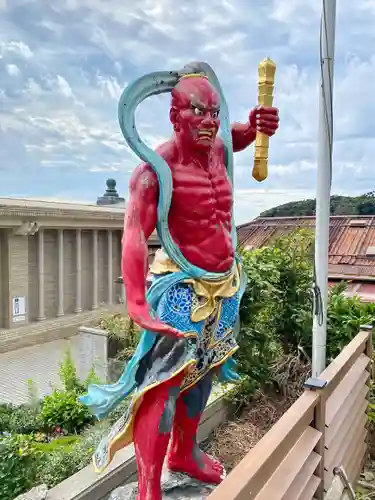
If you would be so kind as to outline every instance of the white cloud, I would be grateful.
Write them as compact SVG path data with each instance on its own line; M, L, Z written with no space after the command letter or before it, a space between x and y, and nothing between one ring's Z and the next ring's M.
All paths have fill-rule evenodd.
M20 74L20 70L16 64L7 64L6 67L6 69L9 75L13 76L17 76Z
M97 73L97 81L98 85L103 91L105 97L109 96L110 98L118 100L120 97L122 92L126 85L126 83L121 87L119 83L115 77L106 77Z
M16 54L26 59L29 59L33 57L33 53L27 44L26 44L21 41L11 41L7 42L0 42L0 54L4 56L4 55L9 54Z
M0 160L8 169L2 185L5 192L11 192L16 182L21 183L26 194L54 194L54 190L63 188L74 193L77 177L95 200L109 172L119 172L118 177L126 187L131 172L138 161L130 151L121 134L117 120L117 102L126 83L141 75L155 70L179 68L191 60L207 60L216 70L224 88L233 120L247 120L249 109L257 102L257 64L267 55L277 62L275 103L280 109L280 132L270 142L269 178L259 186L251 177L253 148L236 156L236 199L236 214L241 222L278 203L314 195L317 140L317 114L319 71L319 31L321 3L314 0L223 0L176 2L172 0L139 0L135 2L91 0L45 0L24 3L22 10L16 10L18 2L0 1ZM334 191L348 193L372 189L373 169L372 161L375 154L374 122L375 102L372 97L372 82L375 66L373 53L375 10L372 0L341 0L338 5L335 99ZM168 96L150 98L138 109L137 122L142 137L152 148L158 145L172 133L168 117Z
M73 93L72 89L69 84L64 77L58 74L56 78L56 84L59 91L66 97L72 97Z

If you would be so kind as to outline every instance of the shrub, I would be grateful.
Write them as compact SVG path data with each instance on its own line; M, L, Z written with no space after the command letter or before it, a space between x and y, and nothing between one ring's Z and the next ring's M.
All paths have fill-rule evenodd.
M4 404L0 404L0 433L7 431L9 431L9 423L11 418L12 410L13 409L12 405Z
M43 453L52 453L58 451L68 452L72 450L73 446L78 442L80 436L74 436L68 435L70 436L61 436L50 441L44 442L35 442L34 445L35 449Z
M98 327L108 332L108 348L109 356L121 360L128 360L133 354L137 346L140 336L140 329L130 317L118 313L116 314L102 316L99 322Z
M124 400L108 415L107 419L106 419L108 423L113 424L123 415L126 413L130 403L131 398L129 397Z
M346 282L341 282L330 289L329 296L327 326L327 358L329 362L336 357L341 351L355 336L358 332L361 325L367 324L374 325L375 317L375 304L362 302L359 297L348 297L343 294L347 287Z
M52 394L44 398L42 405L41 417L47 429L51 431L58 427L70 434L78 433L89 424L93 422L93 417L86 406L85 406L79 401L77 392L73 391L63 391L55 389Z
M40 461L37 473L37 482L46 484L51 488L90 464L94 452L105 432L108 431L108 422L102 422L85 430L75 443L67 447L61 446L50 452L44 455Z
M241 404L246 402L256 389L269 383L272 378L270 368L283 353L287 356L296 354L311 344L312 308L310 290L312 279L312 261L311 254L312 236L310 231L297 231L287 237L276 240L271 246L248 252L242 252L244 269L248 277L248 284L240 308L241 329L238 340L240 348L236 357L239 363L238 369L243 378L233 393L233 397Z
M270 298L269 307L269 327L273 331L285 354L297 354L301 347L309 351L311 347L312 327L312 302L311 289L313 274L313 261L312 256L313 234L310 230L298 230L284 238L277 239L272 248L272 260L277 270L274 288L278 291Z
M63 359L59 367L59 377L64 389L69 392L74 391L80 394L84 393L86 389L85 384L81 382L78 376L76 367L70 351L71 350L67 350Z
M41 431L43 428L43 422L41 418L39 407L32 407L25 405L16 406L10 405L0 405L0 432L7 432L17 434L30 434Z
M21 405L21 406L13 408L10 420L9 427L9 431L16 434L31 434L43 430L43 423L40 412L40 408L36 408L30 407L26 405Z
M239 362L239 371L243 378L234 394L245 400L259 387L274 379L269 367L278 359L282 359L281 352L288 358L302 357L301 362L310 361L312 345L312 331L313 307L311 297L312 273L313 269L312 250L313 236L310 231L300 230L274 241L272 245L250 252L243 252L243 264L249 280L240 308L241 328L238 341L240 348L236 356ZM340 283L330 290L328 304L327 329L327 362L331 361L354 337L358 332L361 324L375 324L375 303L362 303L359 297L345 297L346 283Z
M38 453L33 447L31 436L17 435L15 436L0 437L0 498L3 500L11 500L33 487L35 483L38 465Z

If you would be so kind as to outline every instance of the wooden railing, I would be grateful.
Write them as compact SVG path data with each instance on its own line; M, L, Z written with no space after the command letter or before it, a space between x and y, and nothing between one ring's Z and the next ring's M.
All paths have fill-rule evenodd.
M367 400L371 375L372 343L372 327L362 327L360 332L318 378L307 381L305 392L246 456L221 485L209 496L209 500L322 500L329 489L334 478L334 469L339 466L344 469L351 483L355 483L362 468L366 456L367 440Z

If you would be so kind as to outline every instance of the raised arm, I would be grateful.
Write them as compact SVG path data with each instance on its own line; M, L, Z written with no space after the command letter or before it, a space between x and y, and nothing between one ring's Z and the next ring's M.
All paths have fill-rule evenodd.
M124 230L122 242L122 274L126 292L128 315L141 327L156 333L179 336L178 331L161 322L158 318L151 318L149 307L146 300L146 283L148 268L148 251L147 240L155 229L157 220L158 184L156 176L148 165L143 164L136 168L130 182L130 195L124 221Z
M278 109L276 108L255 107L250 111L248 123L244 124L240 123L236 123L232 124L232 134L233 148L234 152L240 152L253 143L256 138L257 131L262 132L269 136L274 135L278 127L279 120Z

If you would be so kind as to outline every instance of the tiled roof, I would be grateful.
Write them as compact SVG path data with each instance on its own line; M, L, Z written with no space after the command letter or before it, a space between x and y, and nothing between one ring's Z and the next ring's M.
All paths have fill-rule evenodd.
M351 297L355 296L359 297L364 302L371 302L375 303L375 282L363 282L359 279L356 280L348 281L346 290L344 293L347 297ZM330 280L328 283L329 287L331 287L337 284L337 280Z
M329 276L340 276L375 277L375 216L332 216L330 220L329 253ZM268 244L276 238L287 234L297 228L308 228L315 229L315 217L282 217L280 218L258 218L248 223L237 227L239 245L244 248L252 249L259 248Z

